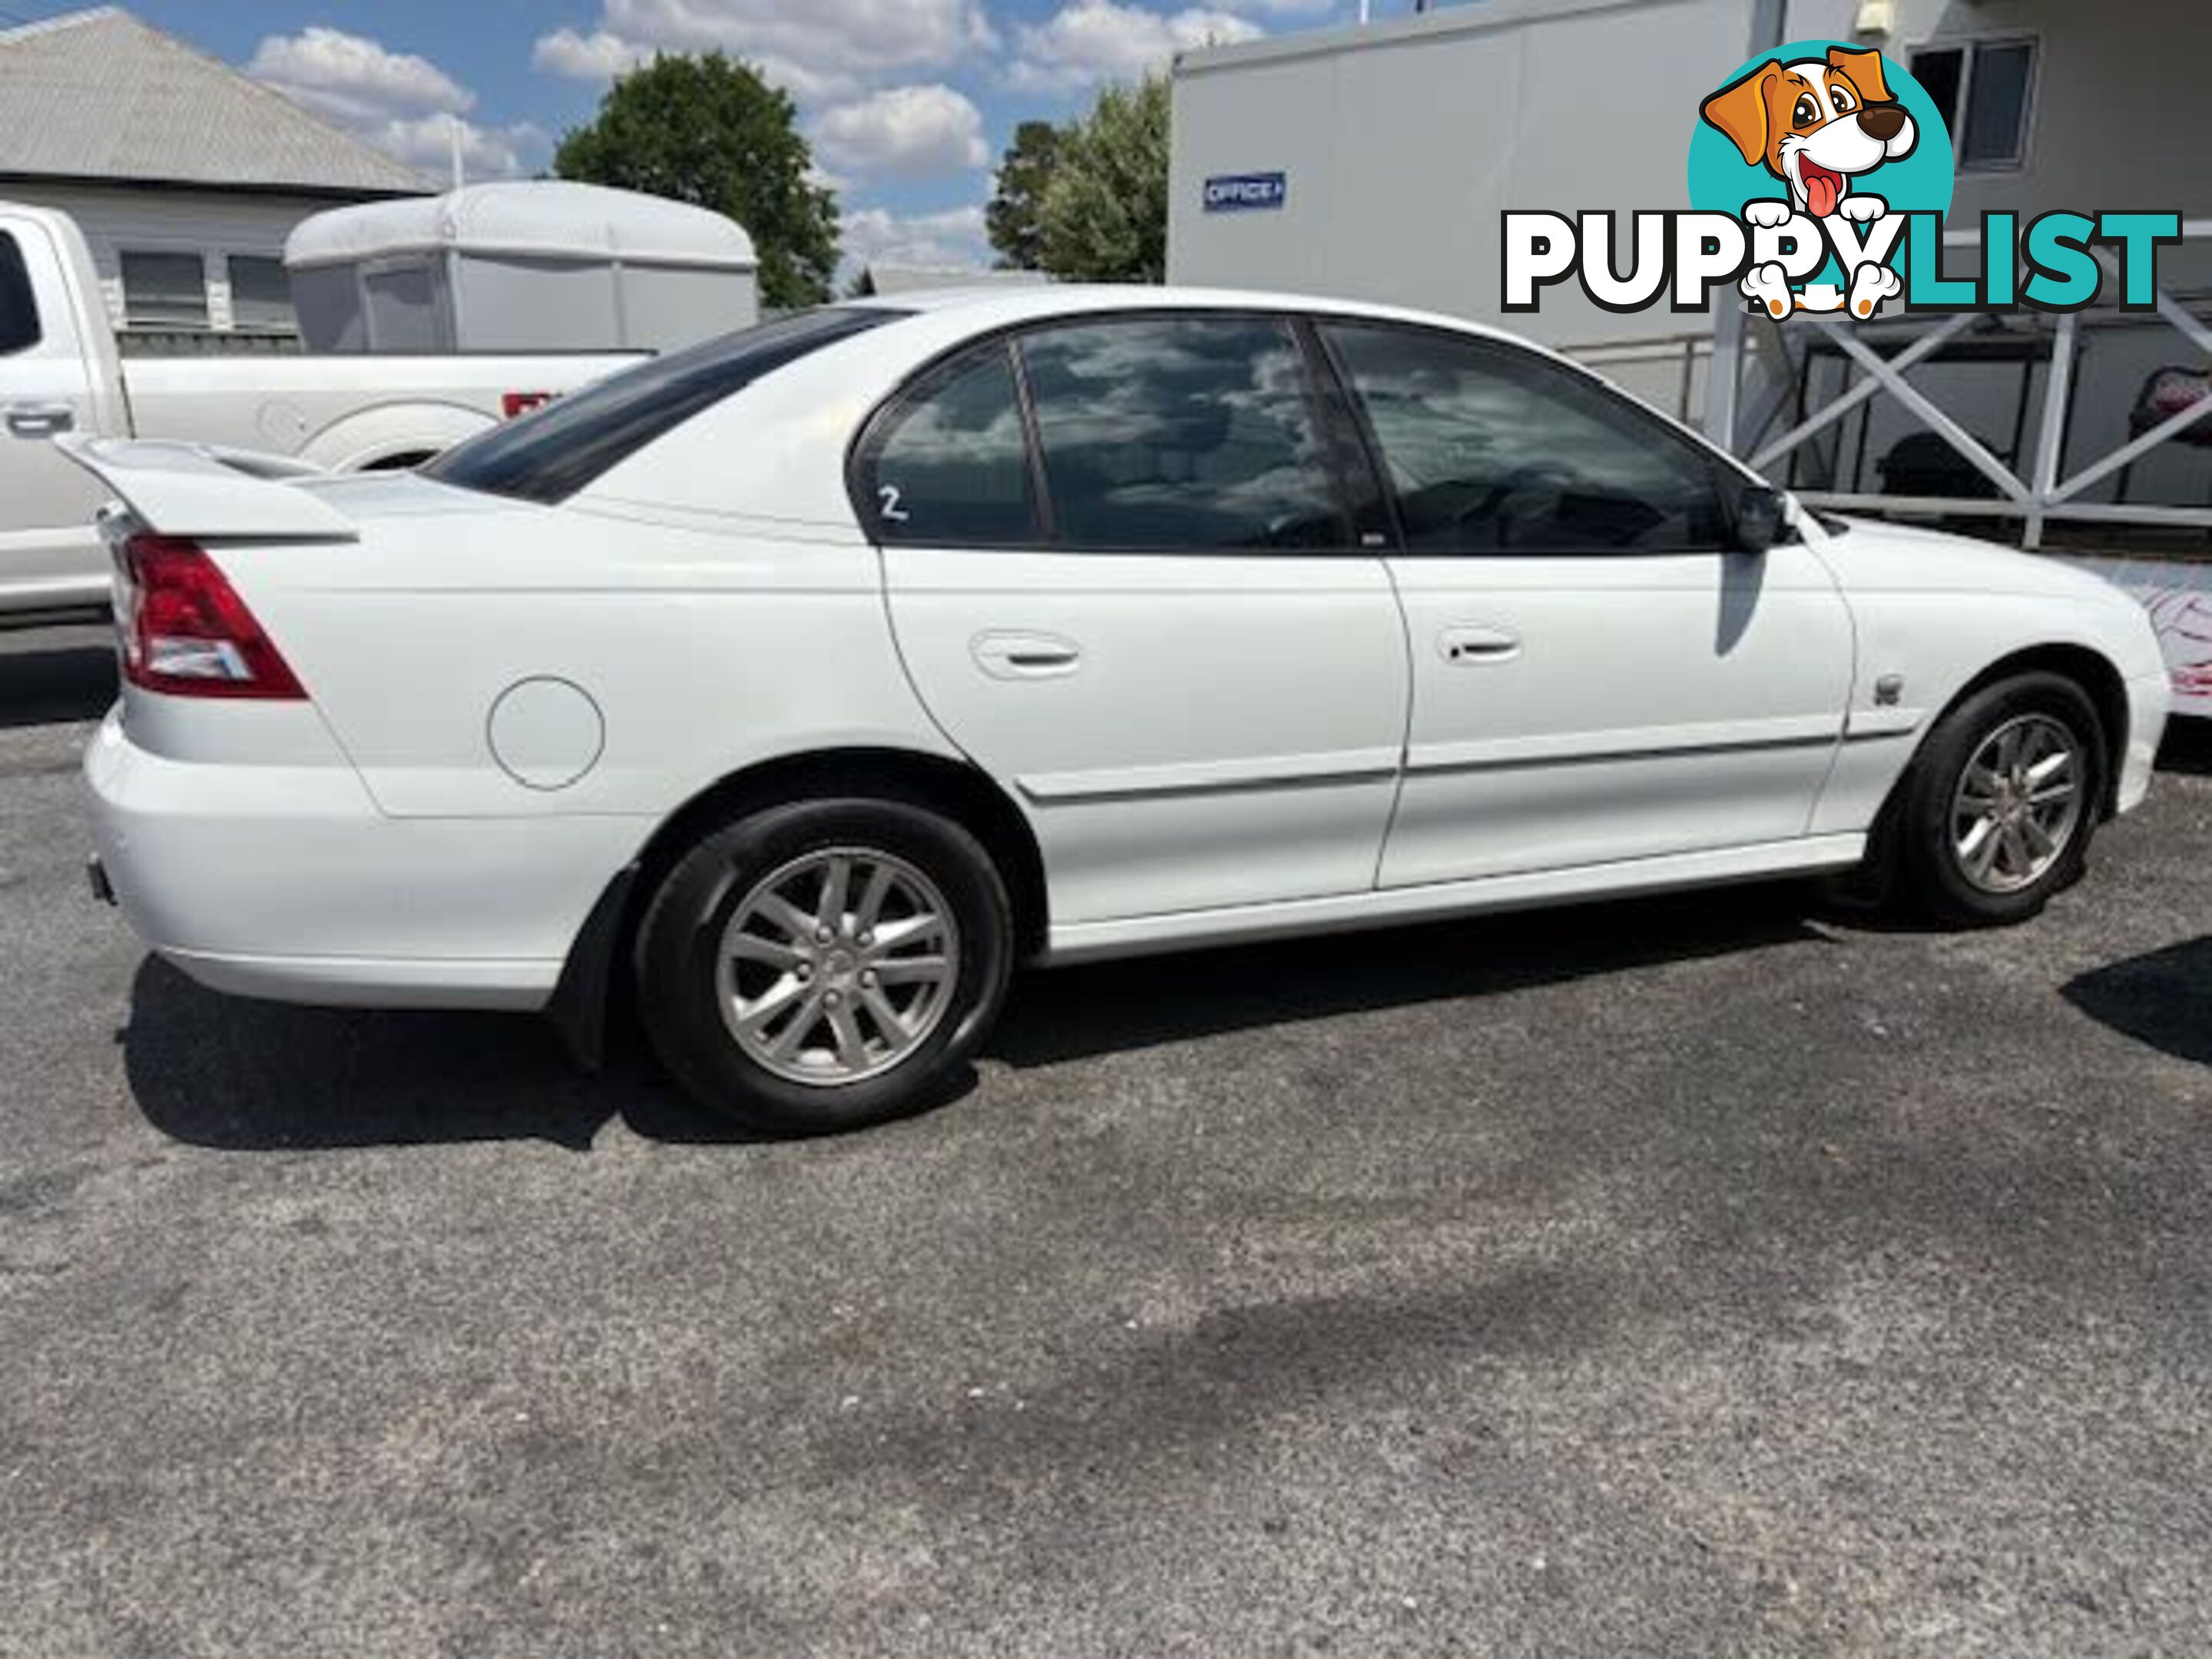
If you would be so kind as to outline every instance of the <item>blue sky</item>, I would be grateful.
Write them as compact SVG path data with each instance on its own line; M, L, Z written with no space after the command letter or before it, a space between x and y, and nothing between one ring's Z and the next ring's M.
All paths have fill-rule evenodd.
M1127 0L130 0L129 8L149 22L240 66L404 160L443 173L454 119L463 126L471 177L532 172L544 165L560 133L590 115L611 73L656 50L724 49L754 60L797 98L818 166L838 188L848 259L881 258L921 264L987 264L981 219L993 168L1017 121L1035 116L1060 120L1085 106L1101 82L1134 76L1180 46L1348 21L1357 0L1192 0L1186 4ZM0 21L27 21L76 8L45 0L0 0ZM1413 0L1376 0L1377 16L1411 11Z

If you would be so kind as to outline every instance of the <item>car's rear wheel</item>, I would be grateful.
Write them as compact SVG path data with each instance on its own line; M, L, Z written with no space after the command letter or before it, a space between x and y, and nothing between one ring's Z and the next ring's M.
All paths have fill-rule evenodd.
M2030 672L1995 683L1969 697L1943 717L1916 760L1900 799L1897 852L1904 894L1923 915L1950 926L1993 925L2023 920L2039 912L2051 896L2080 877L2097 822L2106 763L2101 728L2095 709L2077 684L2056 673Z
M667 872L641 920L635 953L641 1017L657 1052L685 1088L706 1107L771 1133L808 1133L855 1127L908 1112L938 1099L986 1034L1004 998L1013 951L1006 890L984 848L957 823L906 802L844 799L791 804L743 818L705 837Z

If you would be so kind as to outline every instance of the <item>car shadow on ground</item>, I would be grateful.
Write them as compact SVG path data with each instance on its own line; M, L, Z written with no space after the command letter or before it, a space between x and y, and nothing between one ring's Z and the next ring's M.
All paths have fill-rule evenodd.
M148 1121L176 1141L214 1149L266 1152L533 1139L584 1152L615 1117L644 1138L674 1143L737 1143L756 1139L696 1108L659 1073L625 1019L605 1069L590 1075L572 1065L550 1025L526 1016L313 1009L230 999L206 990L157 957L146 957L133 980L129 1024L118 1035L130 1087ZM1264 1025L1444 999L1474 998L1666 961L1686 960L1814 939L1807 888L1790 884L1200 952L1024 975L984 1057L1020 1069Z
M2061 988L2061 995L2090 1018L2173 1057L2201 1065L2212 1065L2212 936L2201 936L2106 965L2081 975Z
M2212 775L2212 720L2191 717L2170 720L2157 759L2158 769L2197 776Z
M70 643L0 652L0 730L98 720L113 702L117 692L116 659L112 645L105 642Z
M987 1054L1018 1066L1042 1065L1255 1027L1439 1000L1478 998L1667 962L1680 962L1820 938L1810 922L1832 910L1826 897L1804 883L1782 883L1523 912L1413 927L1327 935L1070 968L1021 978Z
M654 1071L638 1041L622 1042L597 1073L574 1066L551 1025L533 1017L462 1012L396 1012L303 1007L227 997L207 990L157 957L147 956L132 980L129 1024L118 1034L130 1088L141 1110L155 1128L182 1143L228 1151L277 1151L534 1139L586 1152L605 1124L619 1116L647 1138L678 1142L741 1141L754 1138L700 1111Z

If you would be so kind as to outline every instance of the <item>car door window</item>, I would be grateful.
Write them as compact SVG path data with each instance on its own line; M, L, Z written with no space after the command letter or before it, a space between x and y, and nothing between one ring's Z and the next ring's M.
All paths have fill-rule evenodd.
M1725 521L1711 458L1657 420L1571 370L1516 349L1433 331L1377 325L1328 323L1321 329L1344 378L1359 401L1395 498L1404 547L1410 552L1481 554L1643 554L1716 550L1725 544Z
M0 356L21 351L38 344L41 337L40 321L28 273L19 244L12 234L0 231Z
M1350 543L1322 413L1292 328L1281 319L1216 315L1205 317L1127 317L1049 326L1022 337L1018 348L1031 401L1055 544L1078 549L1158 551L1337 548Z
M867 439L860 471L860 509L880 541L915 544L1005 546L1036 544L1039 539L1027 444L1009 347L1000 340L931 375L909 392Z

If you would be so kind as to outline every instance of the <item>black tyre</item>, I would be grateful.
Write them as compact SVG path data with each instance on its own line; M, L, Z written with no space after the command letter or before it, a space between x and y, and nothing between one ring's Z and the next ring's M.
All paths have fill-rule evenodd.
M1897 898L1930 920L1954 927L2003 925L2036 915L2052 895L2080 878L2101 811L2107 763L2104 735L2094 708L2076 682L2040 671L1999 681L1972 695L1941 719L1901 783L1888 829Z
M636 937L635 960L640 1016L655 1050L684 1088L709 1109L772 1133L816 1133L870 1125L935 1103L988 1032L1003 1002L1013 957L1011 908L1004 884L984 848L962 826L921 806L890 800L828 799L766 809L706 836L672 868L649 902Z

